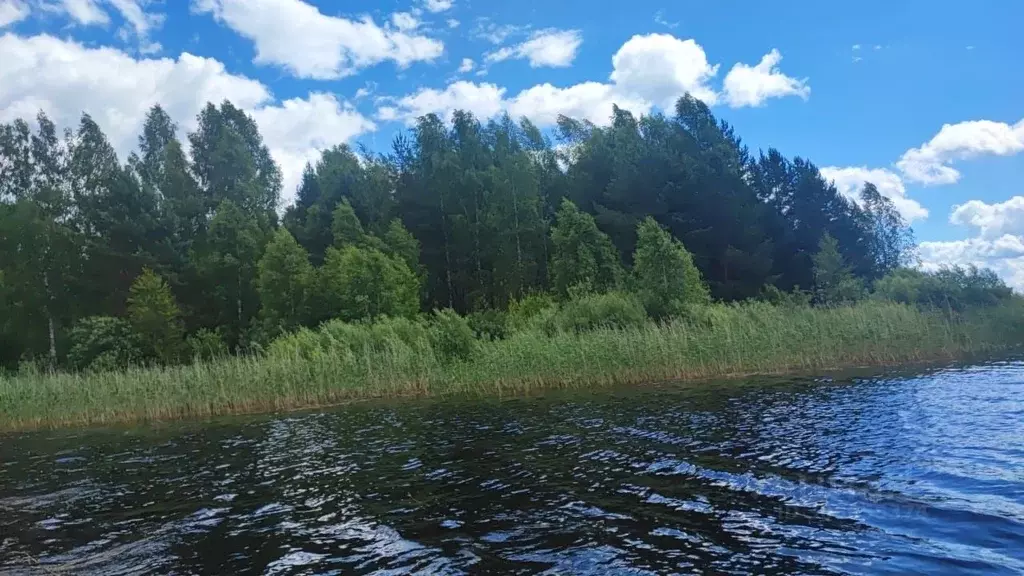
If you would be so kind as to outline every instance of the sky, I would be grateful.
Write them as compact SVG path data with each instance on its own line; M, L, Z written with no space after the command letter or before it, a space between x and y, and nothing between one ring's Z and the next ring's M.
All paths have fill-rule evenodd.
M61 126L74 126L87 111L105 131L123 159L134 149L147 108L159 102L177 122L183 138L204 103L227 99L252 114L285 177L284 202L292 200L304 164L317 158L321 149L346 142L382 152L418 115L466 109L483 118L506 112L550 128L560 113L607 124L613 103L639 114L667 110L686 91L709 104L716 115L730 122L752 151L775 147L786 155L811 159L842 193L853 195L869 180L894 202L916 231L922 268L932 269L955 264L992 267L1013 287L1024 292L1024 34L1024 2L994 0L969 4L942 0L862 0L858 2L707 0L604 2L596 0L385 0L0 0L0 123L44 111Z

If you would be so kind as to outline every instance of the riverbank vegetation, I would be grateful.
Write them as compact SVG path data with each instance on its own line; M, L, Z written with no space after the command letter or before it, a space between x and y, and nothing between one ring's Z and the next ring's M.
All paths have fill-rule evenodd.
M0 428L179 417L321 405L356 398L418 394L481 393L925 360L1007 349L1021 343L1024 306L991 271L953 268L927 273L914 269L913 234L891 202L868 183L857 200L842 196L810 162L771 150L753 156L729 127L695 99L683 97L672 116L635 117L617 108L607 128L563 118L552 135L506 117L484 123L457 111L449 124L427 115L384 156L337 145L306 169L295 201L279 214L281 176L250 117L227 102L203 109L185 147L161 107L151 109L137 150L123 166L91 117L61 138L46 116L0 126L0 361Z

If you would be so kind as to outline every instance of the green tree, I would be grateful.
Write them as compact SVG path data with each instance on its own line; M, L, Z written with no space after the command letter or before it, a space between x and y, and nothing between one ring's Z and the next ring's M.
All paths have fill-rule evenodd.
M95 316L82 319L76 322L69 335L70 348L68 354L68 365L74 370L99 370L124 368L144 360L139 339L128 320L114 317Z
M190 257L198 278L202 284L205 298L200 314L209 324L204 327L223 326L228 344L233 348L247 345L245 336L258 309L259 297L256 287L257 265L262 256L266 240L265 223L251 216L230 201L224 201L217 210L210 223L208 232L194 248Z
M263 317L272 331L287 331L295 329L308 321L311 292L314 280L314 272L306 252L286 229L281 228L275 234L267 246L263 256L258 265L258 285Z
M390 255L398 258L405 262L408 267L415 272L418 272L420 267L419 261L420 245L416 238L405 227L400 220L396 218L390 222L383 238L383 242L386 248L386 252Z
M863 283L852 275L849 268L845 265L837 240L827 233L821 237L818 252L813 256L815 289L818 304L835 305L860 299L864 293Z
M131 285L128 300L128 315L133 329L138 337L144 355L165 364L173 363L180 360L183 346L183 330L180 319L180 311L168 284L159 276L147 267Z
M551 231L553 250L551 270L555 290L562 296L568 295L571 290L606 292L618 287L622 274L620 259L609 237L598 229L593 217L580 211L572 202L567 199L562 202L556 217L556 222Z
M699 270L695 266L691 255L679 241L675 239L652 218L647 216L637 228L638 241L634 257L633 271L636 288L649 313L656 317L668 315L688 304L706 303L709 298L708 291L702 280Z
M332 217L331 230L333 238L333 246L340 249L349 246L363 246L366 241L366 234L360 221L348 200L343 198L333 212Z
M328 318L338 318L348 321L377 318L382 316L411 317L419 312L419 284L415 275L402 260L390 257L377 249L349 246L341 250L329 248L324 266L320 270L321 298Z

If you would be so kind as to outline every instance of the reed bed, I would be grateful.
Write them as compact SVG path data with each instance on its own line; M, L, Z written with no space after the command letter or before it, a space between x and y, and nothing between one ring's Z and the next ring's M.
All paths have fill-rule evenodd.
M515 395L556 388L585 388L678 379L689 380L957 359L972 354L1006 351L1022 343L1020 309L953 316L893 303L868 302L843 308L778 307L759 303L708 306L699 318L621 328L603 328L580 333L525 329L497 341L477 341L467 358L447 359L415 331L353 326L346 337L308 330L258 356L234 357L176 367L134 368L117 372L30 374L0 377L0 431L209 417L216 415L280 411L327 406L359 399L462 395Z

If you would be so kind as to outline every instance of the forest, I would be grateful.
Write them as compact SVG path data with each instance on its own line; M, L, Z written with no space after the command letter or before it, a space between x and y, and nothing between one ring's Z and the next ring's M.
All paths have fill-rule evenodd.
M198 116L195 131L183 135L159 104L149 110L136 150L123 163L96 122L85 113L76 129L61 133L47 115L0 125L0 366L13 372L28 365L69 371L117 369L132 365L176 365L223 355L258 355L289 334L333 321L356 323L403 317L464 324L480 339L502 338L515 314L531 308L561 307L561 329L614 322L628 308L656 321L696 314L694 306L748 301L832 307L873 297L954 310L973 302L1004 302L1014 295L991 271L952 269L929 275L915 270L913 233L891 202L868 183L857 200L842 196L811 161L770 149L754 153L699 100L684 95L671 113L638 117L616 107L607 127L563 117L552 131L506 116L485 121L456 111L450 121L428 114L396 139L386 155L338 144L306 168L293 203L282 206L282 177L252 118L229 102L207 105Z

